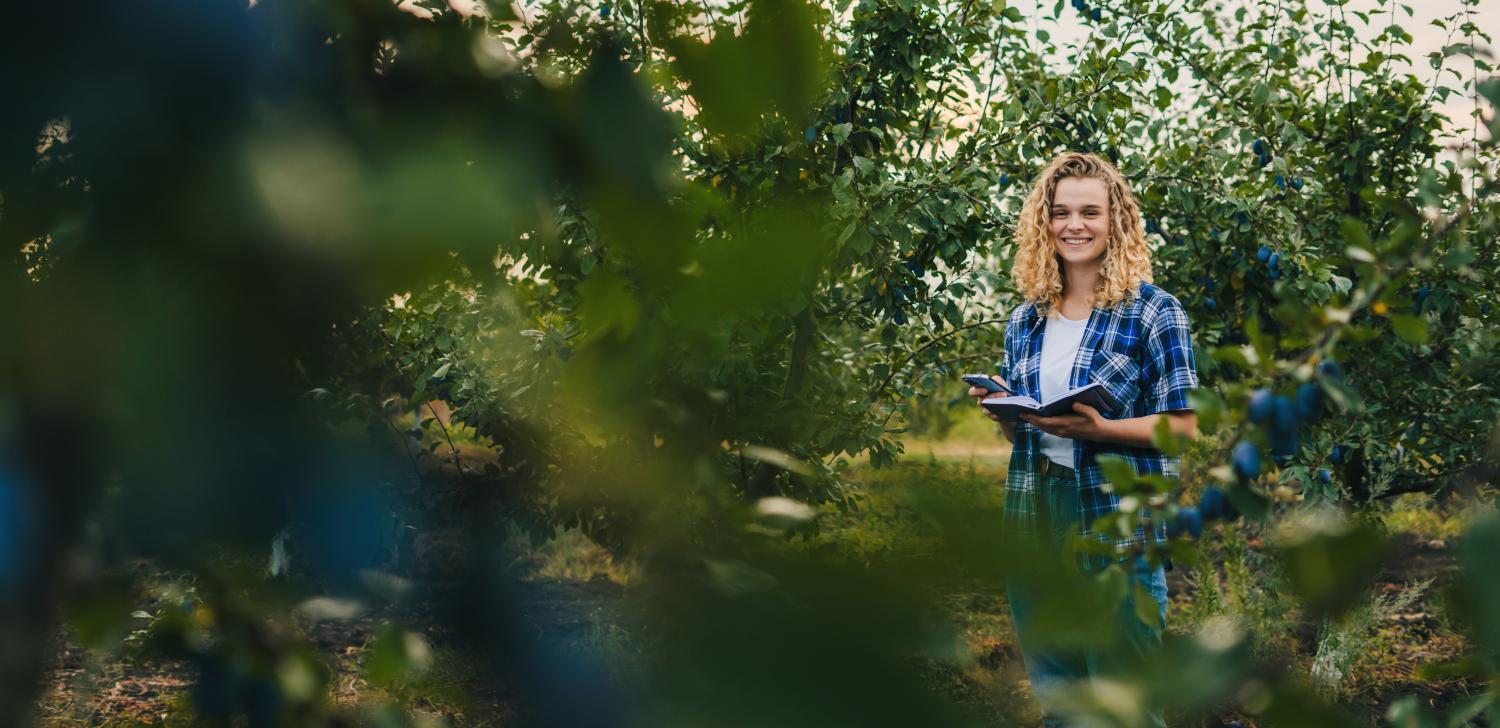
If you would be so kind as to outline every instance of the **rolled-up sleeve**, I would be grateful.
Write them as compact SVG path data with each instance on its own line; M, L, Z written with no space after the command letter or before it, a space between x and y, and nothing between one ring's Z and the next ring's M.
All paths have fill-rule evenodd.
M1146 397L1147 414L1192 409L1188 396L1198 383L1188 318L1180 302L1173 296L1164 293L1155 303L1144 322L1147 330L1146 347L1148 356L1142 382Z

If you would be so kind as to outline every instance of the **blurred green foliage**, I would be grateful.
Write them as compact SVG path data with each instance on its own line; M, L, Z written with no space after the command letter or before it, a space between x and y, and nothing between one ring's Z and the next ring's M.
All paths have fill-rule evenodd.
M1493 113L1500 91L1465 0L1429 86L1388 62L1412 42L1400 24L1302 0L1221 15L1143 0L1041 13L1089 26L1087 42L1063 49L1005 3L759 0L717 6L668 3L485 5L483 14L418 2L167 2L17 7L0 33L6 114L0 116L0 242L11 250L0 289L6 347L0 405L2 525L0 548L0 715L28 716L46 633L63 601L91 643L123 638L118 564L142 556L202 574L201 601L164 624L162 649L195 665L199 716L269 725L333 722L313 657L263 617L321 588L366 599L404 598L381 571L400 559L403 532L440 514L403 512L392 492L390 455L414 444L393 419L436 398L495 447L454 507L466 535L455 584L432 594L539 723L962 721L911 677L912 657L949 649L930 619L930 580L1042 568L999 533L993 511L938 499L919 504L944 541L919 562L857 566L778 548L818 524L799 504L857 507L846 459L892 463L912 398L950 395L954 372L992 368L1009 290L1010 228L1035 169L1062 149L1093 150L1117 162L1141 200L1160 284L1188 305L1206 389L1201 468L1255 518L1277 518L1303 498L1352 506L1408 491L1493 490L1496 418L1497 193L1494 125L1444 155L1435 103L1475 96ZM592 658L559 649L525 630L500 558L505 518L543 537L566 525L644 561L644 614L664 629L647 694L620 694ZM1244 633L1227 627L1172 643L1121 704L1081 693L1077 710L1127 725L1153 705L1193 714L1232 699L1278 724L1329 724L1337 711L1247 653ZM1342 523L1295 537L1283 549L1288 584L1311 610L1337 617L1379 564L1380 533ZM1476 634L1470 671L1493 678L1495 600L1478 525L1456 593ZM278 586L223 559L258 552L287 527L313 582ZM396 682L419 668L423 647L393 628L371 651L369 678ZM1108 611L1118 573L1057 581L1058 608ZM1184 484L1117 477L1148 506L1117 518L1176 517ZM1253 419L1247 409L1257 388L1296 416ZM1241 442L1258 466L1227 462Z

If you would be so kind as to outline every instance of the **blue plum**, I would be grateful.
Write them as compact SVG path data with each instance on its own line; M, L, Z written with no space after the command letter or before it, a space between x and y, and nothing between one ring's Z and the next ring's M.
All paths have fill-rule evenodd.
M1297 429L1298 419L1295 405L1290 398L1278 395L1274 399L1271 427L1271 441L1273 454L1288 456L1295 454L1297 447Z
M1252 443L1243 440L1234 449L1232 455L1232 466L1237 476L1243 479L1252 479L1260 473L1261 465L1261 455L1259 449Z
M1205 520L1218 520L1224 516L1224 506L1227 501L1225 494L1220 488L1210 487L1205 489L1200 498L1199 508Z
M1200 512L1196 507L1187 506L1179 509L1178 519L1180 522L1183 530L1190 534L1194 538L1200 538L1203 532L1203 518Z
M1253 390L1249 398L1247 410L1248 416L1252 422L1263 423L1269 420L1273 414L1274 404L1274 398L1270 391L1264 388Z
M1297 418L1305 422L1314 422L1322 417L1324 405L1324 395L1321 387L1315 383L1309 382L1301 385L1297 390L1296 409Z

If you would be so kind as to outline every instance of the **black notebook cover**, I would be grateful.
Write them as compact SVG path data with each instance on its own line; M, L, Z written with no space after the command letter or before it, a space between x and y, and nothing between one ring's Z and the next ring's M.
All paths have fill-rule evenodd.
M1018 422L1020 414L1024 412L1044 416L1054 416L1073 413L1072 406L1074 402L1080 402L1093 407L1106 416L1112 416L1120 406L1105 386L1097 382L1092 382L1084 386L1073 389L1046 403L1040 403L1028 396L993 397L982 400L981 405L1007 422Z

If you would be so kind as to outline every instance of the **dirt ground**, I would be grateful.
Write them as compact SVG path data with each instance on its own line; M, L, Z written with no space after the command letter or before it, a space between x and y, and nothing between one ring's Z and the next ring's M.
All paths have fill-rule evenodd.
M292 623L330 671L330 708L356 722L366 722L371 708L394 700L423 725L496 726L527 723L504 675L497 677L481 654L426 602L377 607L355 618ZM1458 658L1464 646L1432 602L1454 569L1446 542L1400 534L1396 541L1397 554L1375 588L1392 594L1425 579L1435 579L1431 590L1409 608L1388 616L1374 627L1380 648L1346 689L1345 704L1377 720L1392 699L1408 693L1437 708L1448 706L1477 687L1460 680L1418 680L1415 667ZM106 654L85 649L66 627L59 627L37 704L37 721L44 726L186 725L191 719L191 693L196 674L192 665L179 661L139 658L126 649ZM515 619L535 639L607 660L631 640L634 628L626 606L630 593L628 574L599 548L579 537L546 545L535 553L530 573L509 596ZM935 664L927 672L935 687L994 722L1002 715L1024 714L1029 697L1019 653L1008 628L1008 610L1002 597L955 593L949 601L954 620L967 636L972 661L963 669ZM402 691L369 684L364 674L370 648L382 626L394 622L424 637L434 654L432 669L420 686ZM919 449L906 457L973 460L1004 457L1001 452L930 453ZM457 457L471 473L482 470L485 450L459 443ZM442 560L449 539L439 531L422 535L429 559ZM1168 576L1174 601L1192 587L1180 568ZM1255 726L1254 719L1229 711L1216 720L1224 725ZM1307 629L1298 651L1309 655L1316 646L1316 630ZM433 472L453 477L452 465L437 464Z

